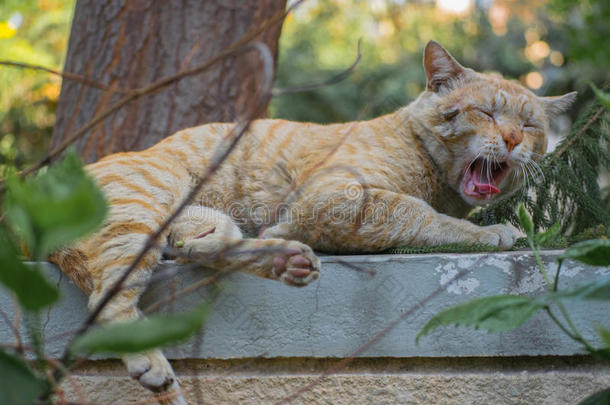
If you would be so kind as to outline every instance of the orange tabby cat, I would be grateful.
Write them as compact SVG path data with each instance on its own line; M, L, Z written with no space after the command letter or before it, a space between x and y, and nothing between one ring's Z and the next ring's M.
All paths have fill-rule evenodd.
M477 226L455 216L462 216L472 207L501 199L521 188L528 173L544 153L549 120L573 103L575 92L559 97L538 97L520 85L495 75L485 75L463 67L436 42L429 42L423 55L428 87L413 103L395 112L372 120L330 125L320 125L268 119L253 122L248 133L187 210L172 224L160 246L152 249L126 283L134 286L123 290L102 313L100 321L122 321L138 318L137 301L162 253L162 245L180 246L183 261L212 256L207 266L219 269L231 268L294 285L304 285L319 277L320 263L311 248L329 252L379 251L398 245L432 245L456 242L479 242L510 249L516 236L507 225ZM105 192L112 209L101 230L74 246L58 252L51 257L89 296L89 305L93 308L136 256L148 237L180 202L200 176L235 124L216 123L183 130L144 151L111 155L86 168ZM179 390L171 367L159 350L124 357L129 372L145 386L156 391ZM262 239L245 238L242 232L259 233ZM230 255L213 255L235 245ZM181 395L173 403L184 403ZM267 253L255 252L268 247Z

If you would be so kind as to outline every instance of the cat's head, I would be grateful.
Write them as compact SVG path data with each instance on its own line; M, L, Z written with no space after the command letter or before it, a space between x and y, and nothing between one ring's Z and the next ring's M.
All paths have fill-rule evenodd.
M506 197L519 189L540 171L538 163L546 150L549 121L569 107L575 99L576 92L557 97L540 97L516 82L507 80L495 74L482 74L462 66L438 43L430 41L424 50L424 63L427 79L427 90L418 98L424 124L440 142L445 150L442 167L451 186L471 205L480 205Z

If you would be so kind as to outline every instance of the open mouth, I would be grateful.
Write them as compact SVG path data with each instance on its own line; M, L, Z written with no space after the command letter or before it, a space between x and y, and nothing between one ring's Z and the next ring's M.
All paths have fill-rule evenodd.
M462 187L465 195L479 199L487 199L496 194L502 192L498 186L502 181L509 170L509 166L507 162L493 162L485 158L477 158L466 168L462 182Z

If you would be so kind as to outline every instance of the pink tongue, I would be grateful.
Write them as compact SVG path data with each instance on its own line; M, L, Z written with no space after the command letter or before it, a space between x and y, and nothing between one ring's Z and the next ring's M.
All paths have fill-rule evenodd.
M483 173L483 179L480 178L481 173L481 169L482 163L477 162L472 170L472 181L476 191L481 194L496 194L500 193L500 189L496 186L493 177L491 179L487 179L486 173Z

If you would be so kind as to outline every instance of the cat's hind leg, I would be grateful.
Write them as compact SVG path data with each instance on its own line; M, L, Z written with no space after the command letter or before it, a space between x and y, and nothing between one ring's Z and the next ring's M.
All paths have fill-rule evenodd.
M281 281L289 285L303 286L318 278L320 270L320 261L309 246L297 241L277 238L267 239L244 238L240 229L229 216L211 208L199 206L189 206L173 224L170 232L169 243L176 248L179 262L198 262L207 267L221 271L238 271Z
M112 287L127 269L145 244L152 229L142 223L123 223L111 222L96 234L85 242L83 247L88 254L88 264L92 278L92 289L89 299L89 309L94 310ZM123 288L109 301L97 319L99 323L129 322L140 318L141 314L137 307L138 300L147 285L154 268L161 256L161 248L157 246L150 249L123 284ZM171 366L160 350L156 349L138 353L125 355L122 358L130 375L151 391L165 395L172 394L170 399L160 402L165 404L178 405L186 404Z

